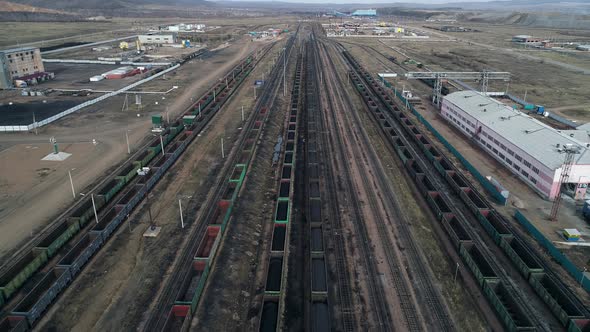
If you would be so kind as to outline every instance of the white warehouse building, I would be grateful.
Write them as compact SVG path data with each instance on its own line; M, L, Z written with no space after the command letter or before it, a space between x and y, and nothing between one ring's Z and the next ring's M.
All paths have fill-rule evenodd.
M565 182L576 184L575 195L576 199L584 199L587 186L590 181L590 145L589 124L583 125L574 130L557 130L524 113L507 106L492 98L475 91L461 91L452 93L444 97L442 104L441 113L443 117L471 139L536 191L546 198L553 200L558 192L558 185L566 155L563 151L564 146L570 146L578 149L579 153L574 156L574 163Z

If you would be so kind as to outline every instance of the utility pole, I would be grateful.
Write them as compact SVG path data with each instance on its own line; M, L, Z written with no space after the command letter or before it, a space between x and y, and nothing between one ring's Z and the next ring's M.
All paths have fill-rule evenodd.
M222 158L225 158L224 147L224 140L222 136L221 141L221 148Z
M97 225L99 222L99 221L96 208L94 197L94 194L91 194L91 199L93 207L94 214Z
M241 117L243 123L244 120L244 106L242 106L241 109Z
M159 135L161 145L162 155L165 156L164 146L163 142L163 138L162 135Z
M125 132L127 147L127 153L130 154L130 145L128 135L128 130L125 131Z
M181 224L181 228L184 229L184 224L182 208L181 200L180 197L178 201L179 203L179 208Z
M35 131L35 135L38 135L38 126L36 120L35 112L33 112L33 120Z
M568 180L571 169L574 163L574 158L576 154L580 153L578 146L574 146L571 144L566 144L563 148L562 152L566 153L557 187L557 191L552 207L550 218L551 221L556 222L557 220L557 216L561 201L562 196L561 193L561 189L564 183Z
M73 182L71 172L71 170L68 170L68 173L71 186L72 194L74 199L76 199L76 195Z

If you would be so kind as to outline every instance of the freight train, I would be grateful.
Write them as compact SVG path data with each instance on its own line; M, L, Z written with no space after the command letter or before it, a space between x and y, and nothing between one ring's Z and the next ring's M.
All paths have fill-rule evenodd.
M497 244L564 327L571 332L585 331L590 327L590 323L585 308L567 288L558 280L553 275L518 235L509 228L503 219L469 183L465 177L439 150L402 110L396 107L385 92L369 73L364 70L346 51L345 56L353 66L363 75L363 79L355 75L351 78L360 94L368 104L371 98L362 80L366 81L368 87L381 92L376 94L379 99L390 108L395 121L399 123L409 138L414 139L424 155L470 210L493 240ZM535 330L531 318L522 309L521 305L510 291L505 283L489 262L480 249L480 245L469 234L467 225L457 218L450 208L450 204L430 180L428 175L417 162L416 157L404 143L400 135L378 109L373 107L374 114L412 178L456 248L465 263L473 274L483 292L507 330L513 331L522 330Z
M133 161L128 162L117 175L100 188L95 194L86 196L85 201L76 209L61 220L46 233L29 252L17 258L0 276L0 308L9 314L0 322L0 332L9 331L25 331L31 329L40 318L45 310L79 273L85 264L109 238L114 231L174 162L198 133L194 130L199 122L216 112L222 104L249 73L252 68L252 58L249 57L228 74L225 81L219 83L196 103L178 120L172 124ZM8 308L8 304L19 291L26 288L30 290L15 306ZM150 167L154 170L136 181L133 180L139 176L137 171L143 167ZM96 223L89 225L90 221L95 219L95 210L100 214L107 211ZM45 267L46 263L56 260L57 264L51 268ZM48 273L37 273L41 268L49 269ZM125 189L129 189L124 196L117 195ZM77 235L86 230L85 236ZM161 152L162 158L156 158Z

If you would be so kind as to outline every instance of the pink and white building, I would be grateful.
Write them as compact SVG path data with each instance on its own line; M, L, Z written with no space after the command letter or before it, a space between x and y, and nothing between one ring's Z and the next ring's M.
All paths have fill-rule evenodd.
M460 91L445 96L442 103L441 113L443 117L480 146L487 152L540 194L548 199L552 200L558 192L558 184L565 157L563 149L566 145L579 148L579 153L575 155L574 163L566 182L576 184L576 190L575 195L576 199L584 199L587 186L590 181L590 137L589 133L590 125L583 125L574 130L558 130L543 123L522 112L505 105L494 99L475 91Z

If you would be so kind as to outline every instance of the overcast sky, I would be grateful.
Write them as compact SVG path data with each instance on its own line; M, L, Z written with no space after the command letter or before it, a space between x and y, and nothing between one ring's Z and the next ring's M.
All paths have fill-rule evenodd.
M226 0L229 1L259 1L270 2L274 1L296 3L327 4L349 4L353 3L359 5L364 3L371 4L378 4L389 3L393 4L398 3L412 3L435 4L453 3L468 2L483 2L494 1L492 0L413 0L371 0L366 1L360 0ZM370 8L370 5L367 5L367 8Z

